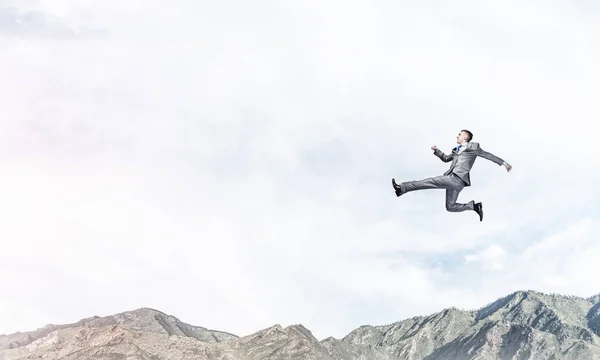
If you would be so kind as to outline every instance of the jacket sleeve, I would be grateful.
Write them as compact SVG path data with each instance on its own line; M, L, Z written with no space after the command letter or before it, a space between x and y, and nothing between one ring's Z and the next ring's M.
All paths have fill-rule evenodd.
M452 161L452 157L453 156L444 154L441 150L437 149L434 152L434 154L444 162L448 162Z
M493 162L499 165L503 165L505 163L503 159L489 152L485 151L480 147L477 150L477 156L484 158Z

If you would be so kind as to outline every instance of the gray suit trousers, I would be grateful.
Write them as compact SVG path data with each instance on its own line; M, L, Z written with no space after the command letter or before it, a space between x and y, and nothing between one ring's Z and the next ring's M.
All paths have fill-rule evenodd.
M474 210L474 201L465 204L461 203L457 203L458 195L462 191L466 184L464 181L453 173L452 174L426 178L421 180L404 182L400 184L402 194L413 191L427 189L446 189L446 210L450 212L460 212L468 210Z

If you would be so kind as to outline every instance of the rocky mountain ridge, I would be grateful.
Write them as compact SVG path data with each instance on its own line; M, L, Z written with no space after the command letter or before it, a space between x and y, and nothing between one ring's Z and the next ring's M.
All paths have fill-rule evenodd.
M587 298L542 293L534 291L517 291L476 310L463 310L448 308L430 315L414 317L386 325L365 325L353 330L341 339L330 337L319 341L303 326L298 324L285 327L275 325L243 337L222 331L212 330L187 324L172 316L153 309L144 308L104 317L96 316L65 325L49 325L34 331L0 336L0 360L45 359L166 359L240 360L279 359L358 360L514 359L587 359L600 359L600 294Z

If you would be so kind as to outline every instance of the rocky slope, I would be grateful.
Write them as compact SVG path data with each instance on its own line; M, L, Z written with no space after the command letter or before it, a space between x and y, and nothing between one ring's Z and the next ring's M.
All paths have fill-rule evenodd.
M43 359L148 359L253 360L264 359L367 360L511 359L515 360L536 359L573 359L600 360L600 294L586 299L570 296L550 295L532 291L518 291L477 310L467 311L450 308L428 316L415 317L387 325L359 327L341 339L329 338L319 341L303 325L293 325L285 328L276 325L244 337L186 324L173 317L152 309L145 308L105 317L94 317L65 325L52 325L30 332L0 336L0 360Z

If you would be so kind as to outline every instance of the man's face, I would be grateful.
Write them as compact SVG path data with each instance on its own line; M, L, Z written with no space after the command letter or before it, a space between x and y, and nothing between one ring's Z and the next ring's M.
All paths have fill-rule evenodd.
M466 132L462 131L458 134L457 139L457 143L461 144L462 143L466 142L468 135Z

